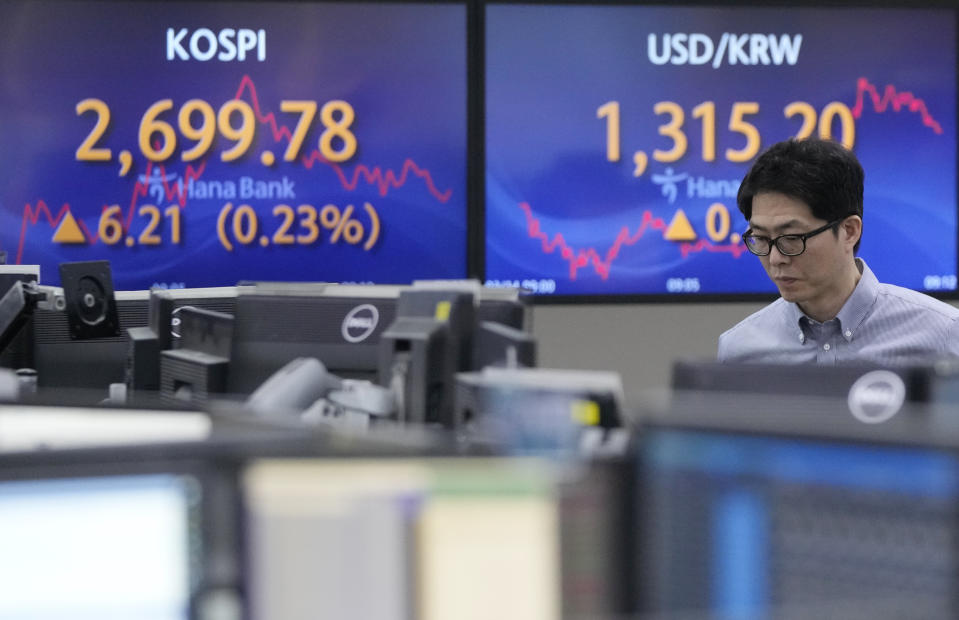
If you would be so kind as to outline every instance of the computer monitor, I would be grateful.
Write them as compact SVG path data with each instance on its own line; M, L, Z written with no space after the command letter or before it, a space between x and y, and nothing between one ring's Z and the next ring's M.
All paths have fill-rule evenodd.
M495 322L517 329L529 331L532 329L532 319L530 291L520 287L518 282L516 287L502 286L498 287L484 286L479 280L468 279L464 280L414 280L411 286L416 290L429 290L456 291L472 293L476 307L476 322L486 321Z
M484 216L485 278L490 285L527 285L540 297L562 301L597 301L770 298L777 290L740 238L748 226L735 204L740 182L759 153L778 141L809 136L832 138L852 148L865 169L865 227L860 254L884 281L950 297L957 293L957 13L955 3L866 0L827 2L700 1L694 2L484 2Z
M959 575L959 455L955 447L936 443L930 433L865 438L806 424L800 433L797 427L759 430L752 424L726 424L726 428L666 417L647 423L639 439L637 513L637 612L655 617L776 618L842 617L849 618L954 617L958 610L954 585Z
M345 285L318 283L256 283L240 286L236 306L228 391L233 394L250 394L275 372L296 358L317 358L333 374L346 378L376 380L378 369L378 353L380 336L395 318L399 294L403 287L387 285Z
M915 409L922 404L958 402L959 365L943 361L920 365L893 367L867 363L832 366L797 364L722 363L715 360L681 360L674 361L671 379L672 399L676 407L682 406L694 411L714 410L725 415L734 411L761 417L774 405L777 416L790 412L799 415L819 415L849 418L872 424L888 421L904 410Z
M187 618L191 594L191 558L196 552L196 534L190 531L196 518L195 482L185 477L168 474L0 482L0 544L4 549L0 572L6 591L0 606L0 615L7 617L142 617Z
M242 476L250 555L248 591L252 618L355 618L443 620L460 617L550 620L561 616L559 529L555 471L546 462L487 459L339 459L265 459L252 462Z
M11 262L39 262L52 279L58 262L111 256L117 289L136 290L162 285L192 288L231 285L242 279L328 280L398 284L417 278L450 278L467 276L468 45L466 1L218 1L9 0L0 4L0 78L8 94L0 103L5 148L0 155L0 247L9 250Z
M214 606L238 614L242 610L240 544L233 471L194 459L157 460L149 454L118 459L105 450L100 456L89 453L69 464L54 451L5 455L0 481L0 578L5 586L0 607L0 617L66 619L89 618L163 618L191 620L205 615Z

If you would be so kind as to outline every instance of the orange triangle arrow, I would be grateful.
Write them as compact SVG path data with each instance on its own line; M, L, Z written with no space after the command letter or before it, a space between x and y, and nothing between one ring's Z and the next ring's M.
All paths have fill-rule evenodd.
M83 244L87 241L76 220L72 215L70 211L67 211L62 219L60 224L54 234L53 239L53 243L70 244Z
M663 235L665 240L672 241L693 241L698 238L683 210L678 209Z

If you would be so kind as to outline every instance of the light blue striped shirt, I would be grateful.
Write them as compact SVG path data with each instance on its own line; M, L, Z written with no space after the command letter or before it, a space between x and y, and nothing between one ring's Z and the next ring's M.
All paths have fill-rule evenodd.
M862 274L855 290L834 319L821 323L804 315L797 305L781 298L748 317L721 335L718 344L719 361L763 363L816 363L826 365L854 363L874 363L891 366L925 363L938 359L959 357L959 309L921 293L893 285L880 283L865 262L857 258Z

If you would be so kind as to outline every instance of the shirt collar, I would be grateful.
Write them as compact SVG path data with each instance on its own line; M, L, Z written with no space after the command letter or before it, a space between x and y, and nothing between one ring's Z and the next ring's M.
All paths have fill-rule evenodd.
M837 316L841 324L843 336L847 341L851 340L856 331L863 322L878 298L880 286L876 277L862 258L856 258L857 265L862 273L860 279L852 294L841 309Z
M877 300L880 286L876 277L863 259L857 257L855 260L861 272L861 277L852 294L840 310L836 317L842 329L842 336L847 341L851 341L856 332ZM788 302L786 309L788 324L797 326L800 343L804 341L803 321L810 321L795 302Z

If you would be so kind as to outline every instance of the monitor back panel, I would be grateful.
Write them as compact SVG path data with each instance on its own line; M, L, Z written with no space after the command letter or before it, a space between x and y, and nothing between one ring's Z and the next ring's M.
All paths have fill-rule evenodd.
M298 296L257 294L240 296L237 302L230 369L229 392L237 394L249 394L284 365L299 357L314 357L320 360L329 371L342 377L375 380L377 375L380 336L396 317L396 299L311 295Z

